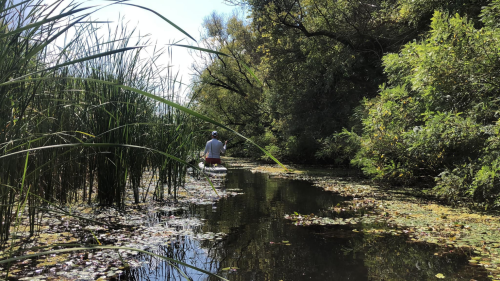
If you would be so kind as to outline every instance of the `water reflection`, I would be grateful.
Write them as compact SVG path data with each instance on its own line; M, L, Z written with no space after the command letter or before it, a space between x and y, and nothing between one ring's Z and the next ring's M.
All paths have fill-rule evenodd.
M469 266L466 255L455 249L442 249L422 243L409 243L405 237L371 235L353 232L349 227L342 226L319 227L298 227L283 219L284 215L295 211L303 214L314 213L321 216L329 216L328 208L347 199L321 190L306 182L271 178L264 174L256 174L243 170L230 170L227 177L227 188L240 189L246 194L221 200L214 206L192 206L178 215L199 217L207 220L200 230L204 232L224 232L228 234L223 240L201 241L180 237L175 244L157 249L156 253L180 260L189 264L223 276L231 280L423 280L438 279L434 276L439 273L454 280L487 280L485 271L478 267ZM149 265L128 272L127 280L179 280L183 279L179 271L165 263L146 257L142 257L149 260ZM214 280L216 279L182 266L179 267L194 280Z

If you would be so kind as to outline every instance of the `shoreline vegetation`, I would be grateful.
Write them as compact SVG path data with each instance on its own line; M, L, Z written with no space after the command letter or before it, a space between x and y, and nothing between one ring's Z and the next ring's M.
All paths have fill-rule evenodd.
M448 205L438 198L425 194L419 189L402 188L398 189L382 187L369 180L357 177L344 171L341 176L331 176L333 170L324 168L296 165L290 165L287 171L276 165L270 164L264 165L255 164L247 166L254 172L266 173L270 176L296 180L304 180L312 182L314 186L352 199L331 208L332 218L319 217L313 214L286 214L285 218L300 227L306 227L312 225L336 225L351 226L353 232L358 232L404 236L411 242L436 244L442 247L442 251L434 254L439 255L449 252L459 251L468 249L474 256L470 256L469 264L484 267L492 280L500 280L500 215L496 212L475 211L465 207L454 207Z
M186 182L183 188L179 190L176 197L172 195L161 201L154 199L155 190L150 188L151 181L160 179L156 174L147 173L138 190L148 199L138 204L134 204L134 192L129 189L125 197L126 208L90 206L82 201L67 205L61 210L50 208L36 219L37 233L32 236L29 231L29 222L27 217L19 223L18 231L12 230L13 239L9 240L0 253L0 261L14 256L35 254L55 249L54 253L12 262L8 271L10 279L27 280L107 280L117 278L128 270L146 266L153 266L162 259L143 259L141 250L172 258L172 265L179 268L178 276L182 278L182 272L189 268L175 262L175 258L182 262L182 257L172 257L173 249L183 244L186 238L202 241L205 240L214 241L223 239L227 233L218 233L193 231L203 225L203 220L182 213L189 211L190 204L201 205L210 205L227 196L238 196L238 190L224 190L222 178L213 178L212 182L217 190L217 195L207 180L193 175L187 175ZM70 245L122 247L130 249L89 249L67 253L55 253L59 250L67 249ZM0 278L5 278L7 273L7 265L3 263L0 267Z
M29 222L26 218L20 224L20 231L13 233L15 237L12 249L17 252L21 246L27 255L50 249L63 249L66 244L85 244L134 248L138 250L99 249L41 256L28 263L22 260L11 264L9 276L23 280L48 280L62 278L72 280L76 278L101 279L117 278L128 270L156 263L152 260L140 262L140 249L167 256L170 251L186 239L217 241L223 239L228 233L194 233L193 230L203 225L203 220L183 215L176 214L188 209L190 204L212 204L223 197L239 195L241 191L223 188L223 178L213 178L212 182L216 187L217 195L205 178L187 174L185 188L180 189L175 200L173 194L162 201L153 199L154 190L149 188L152 181L158 180L158 175L147 173L139 188L142 195L149 193L145 202L133 205L134 195L132 190L127 191L124 209L90 206L83 202L67 205L63 210L71 215L46 212L37 221L38 231L36 236L29 236ZM269 176L293 180L305 180L313 183L313 188L319 188L344 196L347 200L330 208L331 217L319 217L313 214L287 214L283 217L298 227L338 225L357 233L404 236L411 243L431 243L441 247L434 255L444 255L455 252L467 255L471 265L485 268L492 280L500 279L500 216L475 212L469 209L448 206L412 190L398 191L378 186L372 182L358 177L351 171L341 170L334 172L328 168L294 165L287 166L287 170L276 164L263 164L247 159L224 157L224 161L231 169L247 169L257 173L264 173ZM0 260L12 254L4 251ZM5 276L6 272L2 265L1 273ZM179 265L180 270L187 269Z
M227 53L228 57L213 57L203 53L196 68L199 75L192 94L198 111L225 124L230 124L283 162L350 166L360 169L368 177L380 180L397 188L416 184L432 188L449 202L466 201L486 210L500 208L500 125L499 121L500 33L500 0L429 1L387 0L365 2L318 0L278 1L270 0L226 0L247 9L247 13L228 16L213 13L205 19L203 36L205 47ZM260 157L257 149L242 142L235 142L231 150L234 156ZM231 59L236 57L252 70L261 83L245 73L243 65Z
M206 18L199 46L172 43L164 48L155 48L152 37L142 36L122 20L117 25L88 18L96 10L119 4L147 10L188 37L192 37L158 12L126 1L110 1L108 6L93 7L70 1L56 0L48 4L44 0L0 1L0 219L1 273L8 278L21 273L27 281L47 269L70 279L83 272L90 278L115 278L127 268L139 266L134 257L160 243L174 245L203 222L176 217L174 213L185 203L210 204L222 196L238 196L238 191L213 195L216 188L211 180L203 184L186 181L187 167L195 167L207 133L215 128L235 141L230 143L232 155L257 156L280 165L255 166L252 162L226 160L230 163L278 177L311 181L318 187L353 199L331 207L331 218L295 213L284 216L299 227L311 225L350 225L354 231L406 236L412 241L437 244L450 251L467 246L475 255L469 262L487 269L492 279L500 279L500 219L495 212L500 206L500 84L500 0L429 1L383 0L370 3L355 1L303 0L291 1L255 0L225 0L248 8L247 19L236 13L229 18L214 13ZM198 74L187 97L180 96L181 80L169 65L159 65L159 57L172 56L172 46L192 49L201 57L194 69ZM349 169L337 177L331 170L307 169L299 165L287 170L278 159L294 162L352 165L373 181L351 180L357 172ZM179 276L187 279L183 269L197 270L217 278L224 278L161 254L149 254L179 266ZM224 239L225 233L206 233L196 239ZM419 182L429 189L408 188ZM161 205L169 200L178 201L180 205ZM184 188L193 190L195 197L188 197ZM474 211L458 206L472 204ZM440 198L458 207L439 203ZM376 185L380 181L391 188Z

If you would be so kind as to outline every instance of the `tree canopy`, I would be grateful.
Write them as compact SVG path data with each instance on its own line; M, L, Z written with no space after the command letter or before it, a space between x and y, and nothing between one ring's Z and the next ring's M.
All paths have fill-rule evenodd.
M498 36L500 1L418 1L400 0L378 1L280 0L243 0L229 3L247 6L247 19L240 16L225 17L213 14L205 20L206 46L229 55L224 57L212 54L197 69L200 74L194 93L198 108L231 125L237 126L259 143L281 158L296 162L316 162L357 165L370 177L404 183L437 183L437 190L449 198L467 196L488 205L496 204L500 188L496 187L498 128L498 87L499 47ZM252 150L242 146L239 152L252 156Z

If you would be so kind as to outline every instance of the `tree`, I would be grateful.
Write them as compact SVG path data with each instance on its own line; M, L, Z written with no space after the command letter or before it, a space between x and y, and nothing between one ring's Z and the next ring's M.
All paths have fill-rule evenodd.
M267 105L262 110L263 115L251 116L251 121L259 117L263 128L254 132L261 135L262 142L292 161L315 161L318 155L325 161L332 162L339 158L348 159L352 153L341 156L346 150L342 149L326 153L331 148L330 141L343 140L339 135L345 128L361 134L361 101L365 98L371 99L377 96L380 85L387 82L382 61L384 54L399 51L404 44L418 39L429 30L429 22L435 9L453 13L468 14L472 25L481 26L479 19L480 7L489 1L420 1L398 0L372 1L284 0L246 0L228 2L247 6L252 23L245 24L249 37L228 35L222 32L220 36L239 40L246 40L245 55L265 84L259 105ZM228 82L238 71L230 72L218 71L214 62L210 71L222 75L226 80L216 77L220 81L233 88L226 90L238 93L242 89ZM225 114L222 109L228 112L230 107L240 112L237 102L232 101L231 106L219 106L219 114ZM211 46L221 51L224 46L220 42ZM252 91L251 87L244 91Z
M259 44L260 38L256 37L249 25L236 14L227 18L214 12L206 18L203 25L205 30L202 40L205 48L215 50L228 55L224 56L219 54L203 53L199 54L200 62L193 67L199 74L192 96L198 107L198 111L216 120L233 127L245 135L252 136L263 134L264 126L268 126L268 114L265 102L265 87L262 83L263 79L262 72L259 67L262 55L254 51Z
M274 107L272 112L277 113L272 117L280 124L275 135L284 143L288 156L296 161L300 159L311 161L317 153L320 144L324 139L345 128L359 128L359 118L354 114L362 99L375 97L378 91L378 86L386 81L381 61L385 53L398 51L402 45L416 38L428 29L428 21L436 8L462 12L467 11L477 14L476 2L466 1L459 3L452 1L417 1L370 1L284 0L250 0L245 2L250 6L254 29L266 39L259 49L264 55L263 62L269 66L270 102Z
M483 204L497 206L500 193L497 158L499 154L498 138L499 86L497 78L500 74L500 56L498 52L500 35L498 16L494 13L500 8L500 1L495 1L484 8L481 17L484 27L477 28L475 22L467 17L436 11L432 19L431 29L423 41L409 43L397 54L390 54L384 57L384 66L389 79L389 86L383 86L379 97L364 102L367 115L363 120L363 132L360 151L354 161L368 174L377 178L411 182L424 179L431 184L437 183L437 191L450 199L465 196Z

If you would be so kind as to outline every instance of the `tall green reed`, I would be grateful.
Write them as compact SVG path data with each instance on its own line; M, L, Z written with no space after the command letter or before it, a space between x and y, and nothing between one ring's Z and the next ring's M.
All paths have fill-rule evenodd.
M57 1L50 5L44 5L42 1L26 1L19 4L4 0L0 2L0 133L1 140L0 171L0 241L8 241L11 225L15 222L10 251L12 255L15 240L21 238L19 230L20 221L27 215L29 223L29 236L33 235L36 229L37 216L45 205L55 206L81 200L120 207L125 204L125 191L128 180L134 191L134 200L138 202L138 189L144 169L157 159L156 153L138 152L138 148L155 150L160 141L151 139L166 120L181 124L188 119L173 121L175 112L161 112L156 102L139 93L125 89L114 87L115 84L128 86L141 91L158 94L164 92L170 78L161 78L163 69L155 66L154 60L159 58L163 50L154 53L153 57L146 62L142 56L140 44L149 43L141 36L132 43L134 33L121 24L114 29L109 28L108 36L103 39L97 35L98 26L91 23L79 24L85 16L69 17L85 10L72 3L56 13L64 1ZM183 173L176 162L170 161L167 180L175 190ZM75 34L61 47L50 44L71 30ZM180 138L168 134L180 134L179 125L175 131L168 131L167 139L172 140ZM94 248L67 248L63 252ZM5 262L30 256L22 256L3 260ZM76 143L87 144L86 146L71 146ZM157 150L160 155L169 155ZM175 93L170 91L169 98Z
M35 232L40 211L83 200L90 204L124 206L126 190L131 187L135 203L139 202L139 185L146 169L158 174L154 196L158 200L165 200L165 193L176 198L178 189L183 185L188 160L196 159L199 138L194 118L231 130L224 126L181 105L178 78L169 66L159 66L157 62L162 55L171 55L171 50L155 49L152 56L143 56L143 46L150 43L147 38L121 24L112 29L109 24L107 36L101 36L98 30L103 27L86 19L88 9L72 2L67 5L61 0L47 6L41 1L31 0L16 4L8 0L0 0L0 241L7 241L14 221L14 234L18 234L20 214L27 215L30 236ZM65 40L62 46L55 45L61 38Z
M75 4L68 5L58 14L53 11L63 5L63 1L57 1L51 5L43 5L43 1L26 1L19 4L4 0L0 2L0 84L0 123L2 127L0 134L2 154L7 155L19 150L51 145L54 149L33 151L25 165L22 156L13 156L0 160L0 240L7 241L14 216L19 213L18 202L27 202L31 235L34 231L38 206L52 202L62 204L79 200L93 201L93 193L99 204L123 206L125 190L128 179L134 188L136 202L138 202L137 189L145 167L150 164L153 153L138 153L136 149L116 147L101 148L67 149L56 145L78 142L88 142L134 144L143 146L159 143L152 139L154 127L160 126L163 118L159 117L156 103L137 93L94 82L60 79L84 77L126 85L152 93L163 91L161 81L161 67L150 67L163 51L156 52L147 63L140 55L141 47L128 52L130 45L137 46L145 42L143 36L131 43L134 33L122 25L113 30L109 28L108 38L102 40L97 34L98 26L92 23L80 24L82 17L72 18L68 17L86 10ZM49 44L67 33L71 29L75 35L67 39L63 48ZM5 82L24 77L24 81L6 85ZM50 79L35 80L31 77L42 77ZM46 73L39 73L52 68L56 70ZM26 192L25 186L29 186L30 193ZM64 65L56 69L54 65ZM28 197L29 193L38 197Z
M0 82L5 82L17 77L31 73L47 66L46 58L37 51L44 46L45 42L49 41L57 31L57 26L61 17L48 22L44 26L35 24L50 17L52 6L43 6L41 1L22 2L17 5L10 1L2 0L0 6ZM26 82L0 87L0 122L1 126L0 137L2 154L21 148L36 141L37 121L46 117L34 110L34 105L37 101L38 94L42 91L43 82ZM21 175L25 170L23 166L24 158L19 157L0 161L0 241L8 239L10 225L12 224L15 203L23 199L27 194L21 194L22 188ZM26 167L31 173L36 165L37 158L33 157ZM69 6L68 11L77 11L76 6ZM28 201L30 207L36 202ZM29 179L26 184L32 184ZM26 30L26 26L33 27Z

